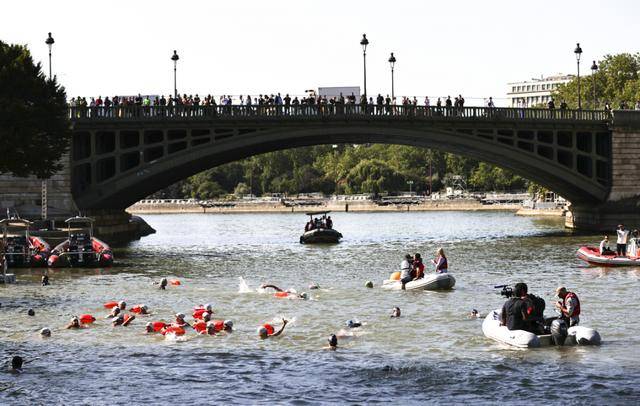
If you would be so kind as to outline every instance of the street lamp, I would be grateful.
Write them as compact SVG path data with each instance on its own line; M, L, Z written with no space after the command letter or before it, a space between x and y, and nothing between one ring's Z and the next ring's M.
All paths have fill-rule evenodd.
M394 68L396 60L396 59L393 52L392 52L388 61L390 63L391 71L391 83L392 87L391 91L392 95L392 99L394 99Z
M177 62L179 59L179 57L175 49L171 58L171 59L174 63L174 99L177 99Z
M48 36L48 37L45 42L47 44L49 51L49 77L51 81L52 79L52 62L51 64L52 58L52 47L55 41L54 40L50 32L49 31Z
M363 34L360 44L362 46L363 52L364 73L364 94L366 100L367 91L366 74L366 49L369 42L366 37L366 34Z
M579 43L578 42L574 52L576 56L577 66L577 73L578 95L578 109L581 109L581 98L580 77L580 60L582 52L582 50Z
M596 89L596 79L595 75L598 69L598 67L595 60L594 60L592 65L591 67L593 82L593 109L597 109Z
M410 196L412 192L412 186L414 182L415 181L410 180L406 182L409 186L410 191L409 189Z

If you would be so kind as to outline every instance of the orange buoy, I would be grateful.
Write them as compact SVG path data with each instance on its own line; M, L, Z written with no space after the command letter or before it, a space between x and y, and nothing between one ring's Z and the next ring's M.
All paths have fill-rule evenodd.
M288 297L290 293L288 292L277 292L273 295L277 298L284 298Z
M134 319L135 321L135 315L133 315L125 314L123 317L124 322L123 320L122 326L128 326Z
M105 303L104 302L104 307L108 309L110 309L119 305L117 301L110 301Z
M96 319L92 315L88 314L84 314L80 316L79 319L82 324L89 324L93 323Z
M174 280L170 280L171 285L177 286L182 284L181 283L179 280L175 279Z
M275 330L273 326L270 324L266 323L263 326L267 331L268 336L273 334Z
M217 332L222 331L224 327L224 321L222 320L213 320L214 324L214 330Z
M156 333L157 332L167 327L167 324L163 322L157 321L159 322L154 322L152 323L153 329Z
M206 322L202 321L200 321L198 322L193 324L193 327L196 332L200 333L204 333L206 330Z
M394 272L393 272L390 277L390 280L400 280L401 273L398 271Z
M169 333L172 333L178 336L179 335L183 335L186 333L183 327L175 326L172 325L167 327L162 330L162 334L165 335Z
M192 315L194 319L201 319L203 318L203 314L206 312L206 309L203 308L194 310Z

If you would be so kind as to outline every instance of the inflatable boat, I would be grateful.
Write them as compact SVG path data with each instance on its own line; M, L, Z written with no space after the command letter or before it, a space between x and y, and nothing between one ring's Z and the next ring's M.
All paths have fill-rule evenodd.
M431 273L424 276L425 277L405 284L405 290L448 290L453 288L456 282L455 278L449 273ZM392 274L392 278L393 279L384 280L382 286L383 289L390 290L401 290L402 286L400 280L393 278L396 273Z
M640 266L640 257L618 256L614 254L606 255L601 255L599 252L599 248L593 247L585 246L579 248L576 254L580 259L594 266L605 266L609 267L618 266Z
M543 347L555 345L561 346L582 345L601 345L601 338L598 332L591 328L580 326L576 326L567 328L563 321L557 320L551 323L550 330L550 334L537 335L524 330L510 330L505 326L500 325L501 308L489 313L484 320L482 324L482 329L485 336L498 342L518 348L530 348Z
M11 218L0 221L0 225L2 229L2 249L6 264L8 268L23 267L45 267L50 252L50 248L49 244L39 237L32 236L28 233L32 224L30 221L18 218Z
M114 258L111 248L104 242L98 239L93 236L93 219L85 217L74 217L66 220L68 228L68 238L63 242L55 247L51 253L48 262L49 267L108 267L112 265Z
M305 214L311 217L309 221L306 225L304 234L300 236L300 244L323 243L338 243L341 238L343 237L342 234L332 228L333 224L331 218L326 216L331 211L319 211L315 212L310 212ZM322 218L315 217L318 215L322 215Z

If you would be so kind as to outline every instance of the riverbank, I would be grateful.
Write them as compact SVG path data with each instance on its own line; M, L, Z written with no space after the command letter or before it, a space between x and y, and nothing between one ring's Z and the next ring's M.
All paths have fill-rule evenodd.
M245 202L232 202L216 205L209 205L191 201L141 201L128 208L127 212L134 214L162 214L195 213L275 213L322 211L347 212L397 212L414 211L418 212L427 211L511 211L515 212L521 208L521 204L483 204L476 199L434 200L429 200L416 203L393 203L381 204L368 200L364 201L326 200L290 205L278 201L274 202L255 201Z

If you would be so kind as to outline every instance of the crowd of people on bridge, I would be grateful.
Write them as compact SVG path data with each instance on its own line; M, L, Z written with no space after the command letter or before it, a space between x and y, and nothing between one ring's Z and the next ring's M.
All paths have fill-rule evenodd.
M124 117L174 115L183 116L226 115L293 115L358 114L383 115L411 115L422 114L452 116L464 115L465 100L463 96L440 98L433 104L427 95L420 105L417 96L396 98L389 95L383 96L380 92L376 97L356 96L354 93L332 97L311 92L307 95L298 97L282 93L239 96L223 95L216 98L210 94L204 97L184 94L176 96L152 96L148 95L101 97L74 97L69 102L71 118L79 118ZM485 106L491 108L496 107L491 96Z

